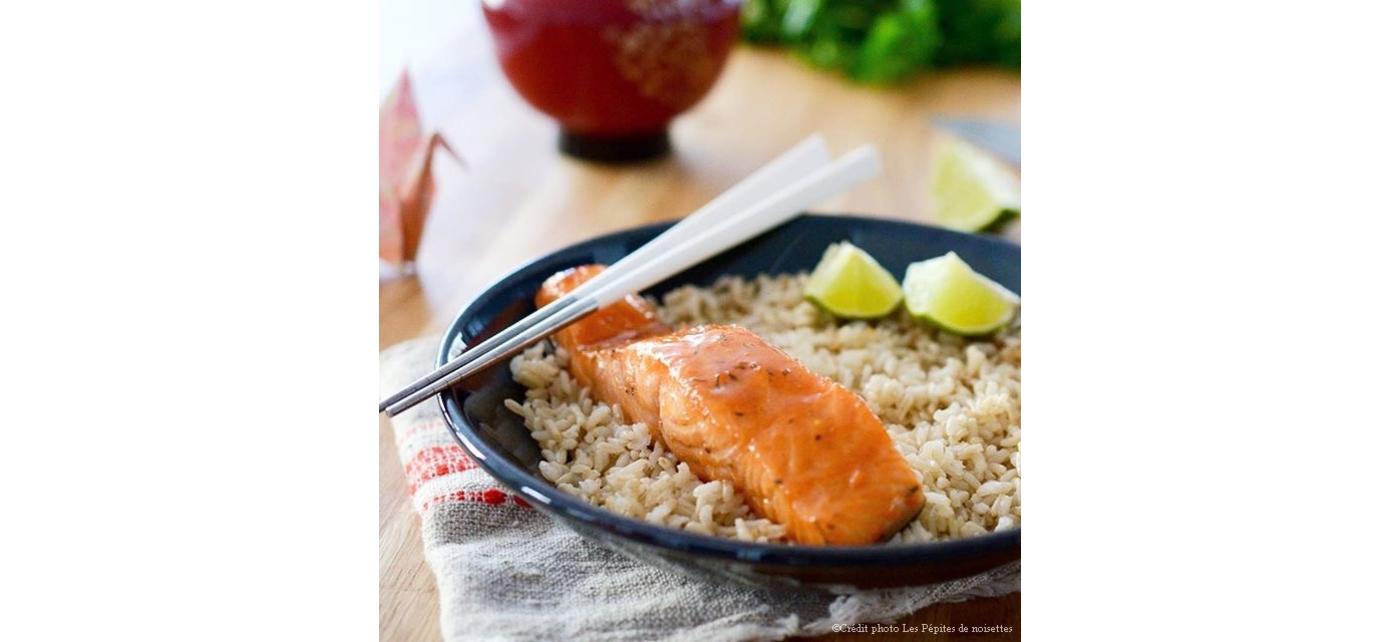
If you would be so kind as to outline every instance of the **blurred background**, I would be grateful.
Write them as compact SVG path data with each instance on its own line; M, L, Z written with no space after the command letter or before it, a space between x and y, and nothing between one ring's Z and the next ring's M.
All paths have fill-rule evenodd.
M665 2L656 0L590 0L577 3L528 0L403 0L382 3L379 84L383 101L406 75L423 138L436 131L461 159L437 153L429 169L435 190L424 206L421 243L412 254L415 279L395 280L381 293L387 302L405 294L423 312L381 343L421 334L508 267L568 242L645 222L682 217L809 133L824 133L835 152L869 142L880 149L886 166L883 176L823 205L820 209L935 222L936 208L930 184L934 153L946 136L933 122L936 117L966 117L1014 125L1019 121L1019 2L950 0L833 1L785 0ZM644 162L609 164L579 160L559 152L561 119L531 105L503 71L502 61L542 53L538 65L564 75L543 80L576 95L600 98L602 104L577 108L583 119L624 109L639 100L577 84L580 76L598 80L602 72L581 68L577 54L591 43L619 41L609 10L630 11L628 5L659 7L661 23L677 16L664 13L669 4L733 13L743 33L732 33L733 50L710 56L718 77L667 126L671 151ZM517 34L540 32L529 20L570 20L572 15L558 7L582 7L603 36L585 42L544 38L543 51ZM671 31L633 48L645 63L683 49L685 34ZM525 17L497 31L494 41L485 15L489 12ZM1015 223L1001 233L1017 237Z

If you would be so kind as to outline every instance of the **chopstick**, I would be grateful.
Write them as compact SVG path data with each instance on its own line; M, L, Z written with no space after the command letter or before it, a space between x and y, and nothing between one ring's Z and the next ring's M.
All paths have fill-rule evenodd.
M456 381L491 367L570 324L632 292L643 290L677 273L752 238L792 218L808 206L845 190L855 183L872 177L879 172L879 156L870 146L863 146L749 204L736 198L722 204L730 207L706 212L705 225L686 224L684 235L665 234L617 263L550 306L537 311L496 336L506 335L505 339L484 341L470 358L466 353L382 403L381 410L392 416L451 386ZM759 171L768 170L801 148L805 143ZM657 249L647 249L665 236L668 241Z
M821 135L811 135L793 147L679 222L657 237L618 261L565 296L533 312L501 332L472 347L440 367L380 402L379 411L383 412L439 381L451 377L455 382L454 372L512 338L566 308L580 296L588 293L635 265L655 257L684 238L719 221L828 162L830 157ZM392 417L398 410L388 412Z

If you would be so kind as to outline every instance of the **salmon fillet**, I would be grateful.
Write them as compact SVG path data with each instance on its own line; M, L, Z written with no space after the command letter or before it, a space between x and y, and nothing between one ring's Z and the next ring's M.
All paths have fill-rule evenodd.
M598 399L619 406L629 421L646 423L654 435L702 480L730 480L756 513L786 526L788 537L801 544L863 545L884 540L905 526L925 504L920 479L896 449L878 417L856 394L808 369L749 330L734 325L705 325L676 331L662 321L653 305L633 294L558 332L552 339L570 354L569 369ZM602 265L588 265L555 274L538 291L535 304L542 306L564 295L604 269Z

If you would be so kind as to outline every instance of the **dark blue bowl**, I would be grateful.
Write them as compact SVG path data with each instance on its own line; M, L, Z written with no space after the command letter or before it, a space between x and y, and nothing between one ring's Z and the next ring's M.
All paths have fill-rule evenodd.
M964 577L1019 559L1020 528L938 543L830 547L758 544L689 533L636 520L591 505L559 490L537 473L539 449L519 417L504 407L504 399L524 397L505 364L471 377L437 398L455 438L487 472L535 507L583 535L633 557L667 568L728 578L768 587L838 589L921 585ZM783 226L701 264L647 291L656 296L683 284L707 285L724 275L754 276L811 270L829 244L849 239L901 277L904 265L955 251L972 267L1014 291L1020 290L1020 247L997 239L902 222L849 216L804 215ZM661 233L673 223L660 223L606 235L550 253L511 272L469 304L446 331L436 360L440 366L461 349L494 334L533 311L533 295L548 275L584 263L613 263Z

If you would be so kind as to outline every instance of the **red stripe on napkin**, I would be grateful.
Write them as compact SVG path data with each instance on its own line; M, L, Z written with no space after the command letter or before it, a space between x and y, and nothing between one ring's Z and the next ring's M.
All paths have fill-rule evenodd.
M520 497L512 495L500 489L491 488L483 491L472 491L460 490L434 497L425 502L421 510L425 511L431 507L439 504L451 502L460 503L479 503L491 505L503 505L509 498L519 507L530 508L529 504Z
M424 483L433 479L475 468L477 464L469 458L461 448L455 445L449 446L431 446L423 449L416 453L404 467L410 493L414 493Z

